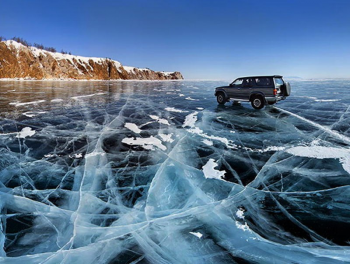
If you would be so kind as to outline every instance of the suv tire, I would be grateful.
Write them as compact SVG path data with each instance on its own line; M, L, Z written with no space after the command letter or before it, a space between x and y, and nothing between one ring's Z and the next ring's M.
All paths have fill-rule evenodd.
M225 93L219 92L217 95L217 102L222 105L223 105L225 104L227 100L224 94Z
M254 109L262 109L265 105L265 101L263 97L264 96L258 95L257 96L253 96L251 100L251 104Z

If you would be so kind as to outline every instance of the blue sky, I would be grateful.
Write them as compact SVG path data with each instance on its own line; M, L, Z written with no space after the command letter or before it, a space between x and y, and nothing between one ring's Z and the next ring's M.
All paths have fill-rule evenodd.
M125 66L146 67L159 71L181 71L186 79L233 79L239 76L261 74L280 74L286 76L298 76L304 78L350 78L350 0L217 0L213 1L201 0L84 0L70 1L44 0L0 0L0 35L9 38L16 36L21 37L32 43L38 43L72 52L72 54L93 57L107 57L119 61Z

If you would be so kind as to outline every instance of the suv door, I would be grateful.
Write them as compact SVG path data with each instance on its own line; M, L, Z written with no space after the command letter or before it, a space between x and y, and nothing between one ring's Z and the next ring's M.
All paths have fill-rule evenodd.
M237 92L237 96L236 98L248 100L252 90L253 86L253 82L252 78L243 78L242 84L240 90L239 88Z
M237 79L230 84L226 90L227 94L230 98L237 98L238 94L239 94L240 90L242 87L243 80L244 79L240 78L238 79Z

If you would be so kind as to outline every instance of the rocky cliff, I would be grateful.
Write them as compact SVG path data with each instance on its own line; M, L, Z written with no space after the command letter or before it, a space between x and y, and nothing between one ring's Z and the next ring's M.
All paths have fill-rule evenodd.
M118 79L157 80L165 80L184 79L180 72L158 72L147 69L142 69L133 67L123 66L120 62L108 59L100 58L93 58L77 56L55 52L51 52L33 47L27 47L12 40L0 42L0 78L19 78L42 79L74 79L101 80Z

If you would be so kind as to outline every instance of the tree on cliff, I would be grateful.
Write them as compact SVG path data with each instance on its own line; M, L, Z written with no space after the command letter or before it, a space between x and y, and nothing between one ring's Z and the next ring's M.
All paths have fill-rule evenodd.
M20 43L25 46L27 47L31 46L31 44L27 42L27 41L22 38L16 37L14 37L11 39L19 43Z
M44 49L44 45L42 44L34 43L34 47L38 48L39 49Z

